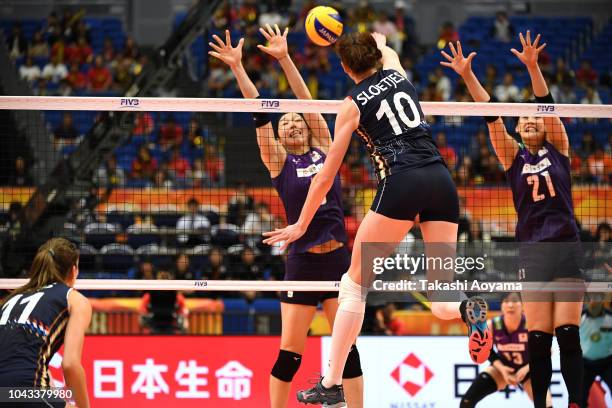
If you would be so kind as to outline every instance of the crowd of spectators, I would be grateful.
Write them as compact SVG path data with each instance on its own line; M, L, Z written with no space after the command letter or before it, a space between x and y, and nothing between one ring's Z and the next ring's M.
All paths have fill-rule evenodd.
M245 69L260 91L265 95L272 97L290 97L291 93L287 81L273 61L256 48L263 40L257 29L262 25L273 24L290 27L290 53L303 75L309 89L314 98L337 98L336 89L346 89L345 79L340 76L340 65L332 47L319 47L305 40L304 21L308 12L318 4L311 0L305 2L300 10L294 11L289 8L291 2L265 1L246 0L238 7L231 7L230 2L226 0L215 15L213 24L217 30L230 29L241 34L245 40L243 51ZM333 2L329 5L338 10L346 26L361 31L375 29L387 35L389 44L404 56L409 64L418 56L420 50L416 37L413 20L406 14L404 1L397 1L391 13L378 13L366 0L355 7L348 8L340 2ZM237 95L233 76L227 67L215 60L209 60L208 90L212 96L232 96ZM338 82L329 90L329 82L323 83L323 78L331 73Z
M29 39L24 36L19 21L15 23L7 40L10 57L19 63L19 76L29 82L37 95L56 95L67 96L77 94L93 94L102 95L123 92L140 73L147 62L147 56L142 52L132 37L128 36L122 47L115 47L111 38L105 38L102 48L96 53L92 47L92 33L85 19L85 12L67 9L60 15L56 12L51 12L47 18Z
M298 13L271 8L265 2L245 1L239 9L231 8L228 2L220 8L215 20L217 30L228 28L245 35L244 62L247 71L263 94L272 97L291 97L285 78L272 60L257 50L255 46L263 40L257 32L257 26L268 23L275 23L288 27L296 36L289 39L291 55L300 69L314 98L325 98L334 93L324 78L331 77L335 79L334 87L346 89L346 80L339 71L332 47L318 47L304 40L303 25L306 14L316 3L308 0ZM436 68L424 77L413 69L414 63L428 51L416 38L414 22L405 11L405 2L395 1L393 10L375 8L366 1L361 1L357 7L348 9L338 2L331 5L339 11L347 26L359 31L374 30L384 33L388 39L388 44L399 52L408 75L419 91L421 101L454 101L467 102L471 100L463 82L454 78L447 70ZM601 104L598 87L608 87L608 75L599 75L586 59L574 72L562 57L553 62L545 49L539 60L554 98L560 103ZM470 142L445 144L441 147L451 156L450 166L457 182L464 186L503 182L503 173L488 142L478 146L487 146L476 153L471 146L475 140L486 141L480 131L474 131L469 137ZM522 102L531 99L531 87L523 81L517 81L512 68L500 74L494 65L488 64L482 83L497 102ZM365 150L352 147L341 172L344 181L364 186L373 185L375 180L370 168ZM231 73L225 65L210 60L209 88L212 96L237 96L236 86ZM514 40L517 33L506 13L500 11L493 22L490 35L497 41L509 42ZM596 166L586 166L583 173L575 177L576 182L605 182L611 179L607 174L602 177L601 173L612 173L612 167L594 170ZM448 42L461 40L459 32L452 22L446 22L441 27L436 45L439 50L446 47ZM462 124L462 118L432 117L429 122L452 126ZM612 158L604 145L598 161L608 163ZM583 161L589 158L580 156ZM438 139L437 131L433 136Z
M128 36L122 49L115 49L110 38L105 38L103 48L95 55L90 44L92 34L84 19L84 13L65 10L61 17L51 12L46 22L29 40L25 39L17 23L8 41L11 56L25 60L19 69L22 77L30 82L37 93L71 95L74 91L93 92L122 89L141 71L146 59L133 39ZM257 28L267 23L290 27L290 53L300 69L314 98L338 97L334 93L339 89L345 91L348 83L341 71L332 47L318 47L306 40L303 27L307 12L316 5L314 1L306 1L298 11L291 7L291 1L266 1L244 0L237 8L226 0L218 9L211 24L219 31L228 28L244 35L244 62L246 70L264 97L292 97L287 81L274 61L255 47L263 41ZM224 177L223 152L219 145L202 138L202 128L195 118L186 129L171 116L158 125L150 114L143 114L136 120L134 134L145 138L129 166L122 160L109 159L109 164L118 163L117 181L138 186L173 188L222 185ZM406 72L419 91L421 101L472 101L462 81L439 66L423 77L412 67L429 50L421 45L416 35L415 24L406 11L405 2L398 0L392 9L376 9L367 1L363 1L353 8L344 7L341 2L330 4L339 11L347 26L359 31L376 30L388 36L388 43L400 53ZM464 186L494 183L503 178L489 143L479 145L474 152L474 141L484 141L480 131L475 130L467 136L469 141L458 142L452 135L452 127L464 123L461 117L429 117L428 122L450 127L449 132L440 132L437 127L432 136L442 144L441 148L457 183ZM553 61L544 49L540 62L554 98L559 103L597 104L602 102L598 88L608 86L609 76L595 72L589 60L584 60L574 72L562 57ZM511 68L500 74L495 65L488 64L482 81L486 89L498 102L518 102L528 100L531 95L530 86L517 81ZM592 152L581 154L572 163L576 171L575 182L609 182L612 170L608 165L612 159L608 143ZM341 173L345 182L360 186L372 186L376 183L364 148L353 145ZM205 79L209 95L215 97L238 96L238 91L233 76L227 66L214 59L208 59L208 75ZM76 144L81 138L68 114L54 131L55 145L59 148ZM499 12L491 27L491 36L498 41L511 42L517 34L506 13ZM441 25L436 47L440 49L446 47L449 41L461 40L459 31L450 21ZM49 58L42 71L33 61L37 58Z

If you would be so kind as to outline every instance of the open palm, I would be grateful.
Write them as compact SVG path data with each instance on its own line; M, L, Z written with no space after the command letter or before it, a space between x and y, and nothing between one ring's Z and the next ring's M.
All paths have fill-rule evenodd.
M268 46L258 45L259 49L279 60L287 56L288 52L287 40L288 28L285 28L284 32L281 34L279 27L275 23L274 29L268 24L267 23L265 28L261 26L259 30L268 42Z
M528 30L525 38L522 33L519 34L519 38L523 47L522 53L513 48L512 47L511 51L522 63L528 67L532 67L537 65L539 53L546 47L546 43L545 43L538 47L540 39L540 34L537 35L532 44L531 40L530 31Z
M218 35L213 35L213 38L217 43L209 42L209 46L215 51L209 51L209 55L217 58L229 66L232 67L239 65L242 58L242 50L244 39L240 39L236 47L232 47L229 30L225 30L226 41L224 43Z
M440 64L447 67L451 68L461 76L463 76L471 71L471 65L473 58L477 55L476 52L472 52L466 58L463 55L462 47L460 41L457 41L457 48L456 50L452 42L449 42L449 47L452 54L452 57L447 53L445 51L441 51L442 56L448 61L441 61Z

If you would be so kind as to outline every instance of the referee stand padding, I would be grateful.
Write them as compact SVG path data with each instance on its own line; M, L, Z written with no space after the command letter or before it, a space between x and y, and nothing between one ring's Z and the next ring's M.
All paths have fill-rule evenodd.
M90 298L93 311L92 322L89 330L89 334L139 334L143 332L139 322L141 298ZM224 333L225 306L223 300L205 299L188 299L186 301L186 307L189 312L188 316L189 322L189 334L220 335ZM233 321L227 324L234 326Z

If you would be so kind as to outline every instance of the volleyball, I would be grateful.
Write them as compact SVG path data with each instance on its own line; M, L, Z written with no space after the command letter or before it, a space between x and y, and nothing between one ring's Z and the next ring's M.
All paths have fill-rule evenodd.
M339 14L334 8L326 6L317 6L309 12L305 21L305 28L307 35L312 42L320 46L328 46L334 43L342 33L343 29L343 24Z

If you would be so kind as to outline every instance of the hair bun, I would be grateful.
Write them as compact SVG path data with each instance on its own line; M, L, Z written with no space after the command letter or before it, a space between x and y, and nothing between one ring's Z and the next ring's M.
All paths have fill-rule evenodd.
M375 40L369 32L363 33L351 33L341 37L337 44L337 50L343 64L353 72L359 74L367 71L371 69L376 68L382 56L382 52L378 49Z

